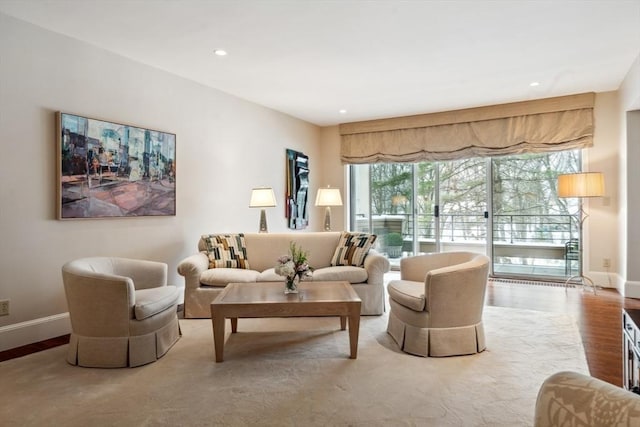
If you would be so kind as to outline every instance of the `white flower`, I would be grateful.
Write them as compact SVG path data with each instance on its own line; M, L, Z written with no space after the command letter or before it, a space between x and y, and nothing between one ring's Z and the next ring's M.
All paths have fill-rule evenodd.
M278 275L286 277L292 277L295 275L296 271L295 265L294 265L293 261L288 261L276 267L275 271Z
M290 244L290 254L279 257L275 269L275 273L286 278L291 279L295 278L297 275L299 278L310 277L313 270L307 263L307 253L303 251L295 245L292 241Z

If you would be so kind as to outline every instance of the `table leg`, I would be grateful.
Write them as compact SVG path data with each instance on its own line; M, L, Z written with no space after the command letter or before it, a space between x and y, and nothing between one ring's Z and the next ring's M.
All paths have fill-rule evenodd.
M219 313L212 313L212 320L213 334L215 354L215 362L223 362L223 357L225 334L225 317Z
M359 332L360 314L360 308L358 306L357 311L353 310L352 311L349 316L349 330L350 352L350 359L357 359L358 341Z
M238 318L231 318L232 333L236 333L237 331Z
M345 330L346 328L347 316L340 316L340 318L341 330Z

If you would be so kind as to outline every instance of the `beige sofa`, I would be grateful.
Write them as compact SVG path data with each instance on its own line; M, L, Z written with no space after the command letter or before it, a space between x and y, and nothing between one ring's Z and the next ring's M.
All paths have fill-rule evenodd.
M640 396L593 377L573 372L566 371L554 374L545 380L538 393L535 409L534 427L585 426L600 427L623 426L640 426Z
M355 291L362 300L361 315L381 315L384 311L384 275L391 268L388 260L374 250L370 250L362 267L348 266L331 266L331 262L341 237L341 232L304 232L299 233L244 233L246 254L250 269L234 268L209 268L209 260L206 250L206 243L202 237L197 244L200 252L185 259L178 266L178 273L185 277L185 291L184 304L185 318L210 318L210 304L229 282L284 282L284 278L275 274L274 268L280 256L288 254L290 243L294 242L302 249L308 253L308 263L314 270L312 278L304 280L321 281L347 281L351 283Z

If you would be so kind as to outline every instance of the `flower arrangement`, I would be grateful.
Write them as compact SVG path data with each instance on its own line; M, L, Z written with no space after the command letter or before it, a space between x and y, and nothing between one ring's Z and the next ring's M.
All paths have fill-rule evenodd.
M275 268L275 273L286 278L286 284L285 293L297 293L297 282L312 275L313 268L309 266L307 261L308 257L308 253L304 251L293 242L290 242L289 254L279 257L277 261L278 263Z

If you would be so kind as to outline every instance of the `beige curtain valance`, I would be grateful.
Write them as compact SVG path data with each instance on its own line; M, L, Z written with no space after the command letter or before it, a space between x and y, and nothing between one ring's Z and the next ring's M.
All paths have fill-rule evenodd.
M412 162L442 160L453 160L462 158L519 154L529 152L545 152L590 147L593 143L593 109L595 93L575 95L431 114L352 123L340 125L342 162L352 164L394 162Z

